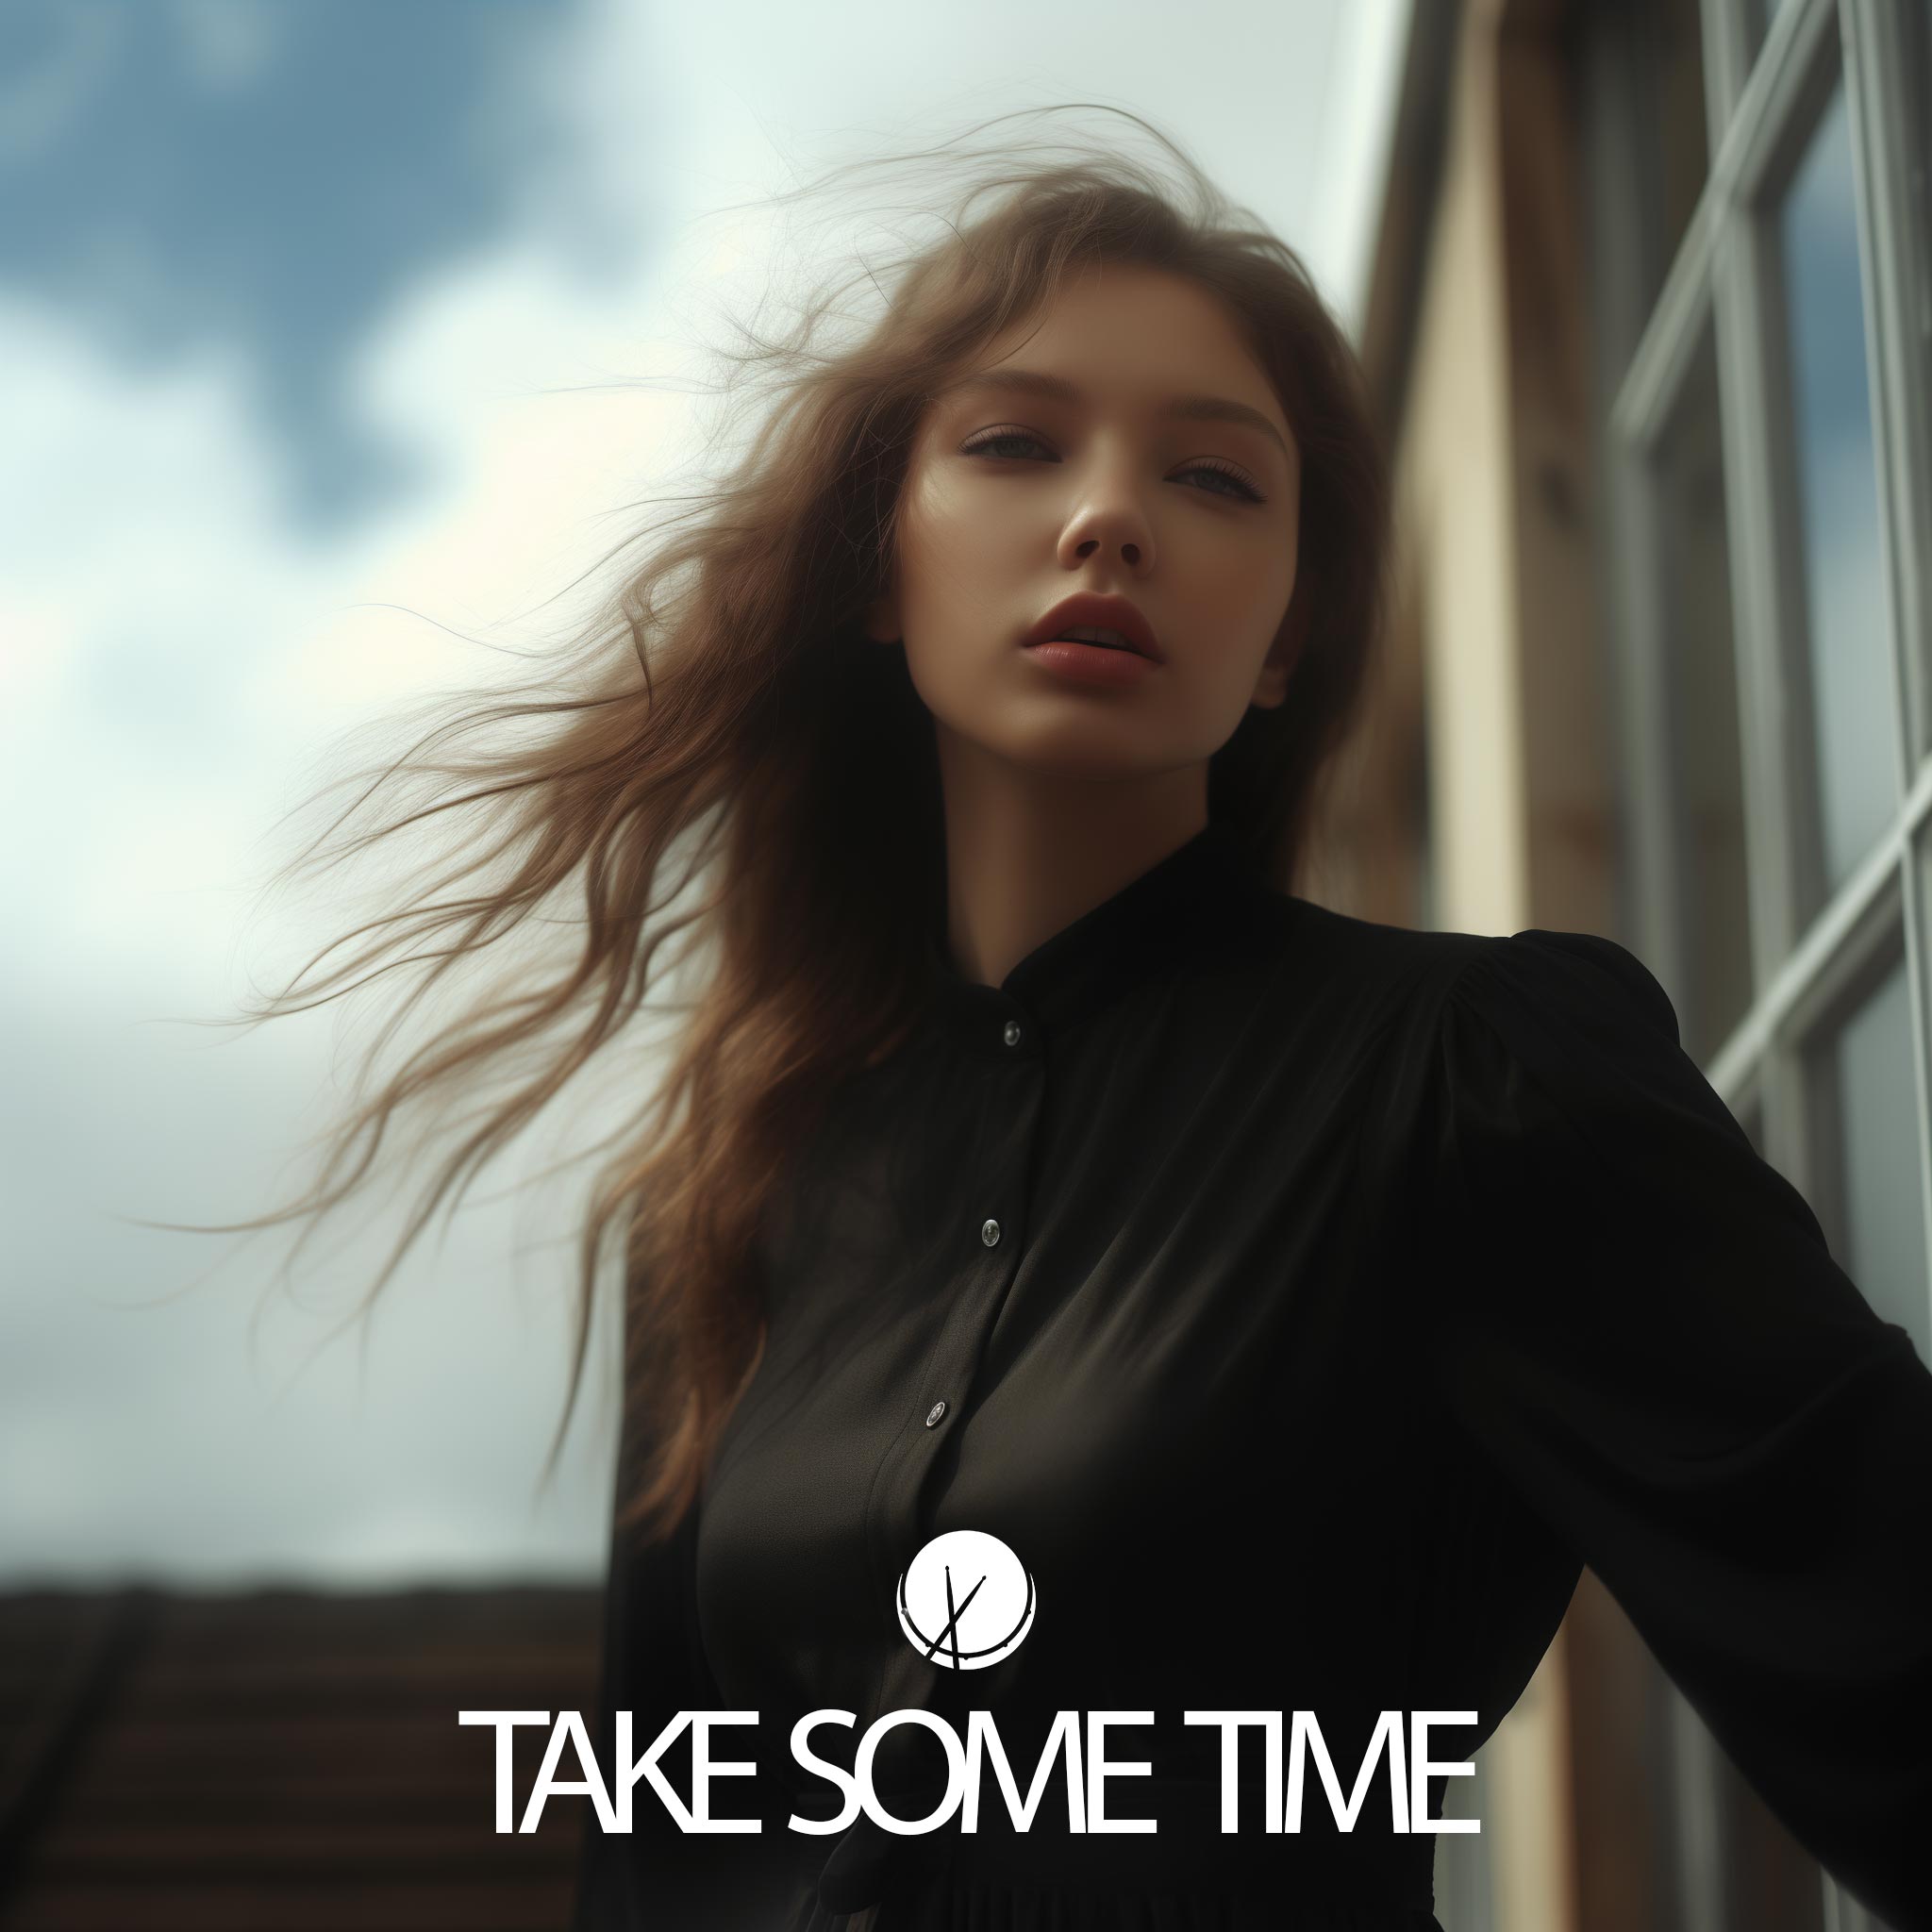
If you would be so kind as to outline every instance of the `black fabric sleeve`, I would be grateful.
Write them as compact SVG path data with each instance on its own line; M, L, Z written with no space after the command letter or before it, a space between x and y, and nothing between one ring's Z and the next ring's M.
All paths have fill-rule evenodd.
M1835 1262L1805 1198L1764 1160L1681 1045L1670 999L1643 965L1613 941L1536 929L1483 942L1443 995L1420 1165L1434 1175L1433 1276L1420 1283L1426 1374L1445 1418L1602 1579L1742 1774L1795 1837L1852 1892L1901 1932L1932 1929L1932 1377L1904 1327L1883 1321Z
M645 1779L633 1792L633 1830L627 1835L605 1833L589 1799L580 1800L586 1814L572 1932L778 1932L797 1876L786 1860L783 1809L774 1819L770 1779L731 1776L713 1780L713 1810L719 1816L763 1816L762 1835L687 1834L678 1829ZM632 1751L641 1757L679 1710L723 1710L730 1707L708 1666L698 1619L696 1550L702 1506L695 1506L669 1539L649 1544L613 1528L605 1606L601 1681L596 1708L586 1719L608 1789L624 1774L616 1761L614 1712L633 1712ZM775 1747L762 1721L758 1727L722 1727L713 1734L712 1756L716 1761L760 1761ZM673 1788L689 1798L690 1730L659 1760Z

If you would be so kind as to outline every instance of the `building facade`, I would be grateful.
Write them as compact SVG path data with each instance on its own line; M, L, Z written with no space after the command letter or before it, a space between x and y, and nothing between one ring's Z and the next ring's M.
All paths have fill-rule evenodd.
M1643 958L1673 996L1689 1051L1769 1158L1801 1189L1866 1297L1932 1357L1932 0L1415 0L1361 351L1394 456L1399 508L1392 616L1373 713L1337 777L1318 896L1372 918L1501 934L1534 926L1606 932ZM1556 1644L1466 1785L1485 1830L1440 1842L1438 1908L1449 1932L1871 1932L1875 1925L1760 1805L1588 1571Z

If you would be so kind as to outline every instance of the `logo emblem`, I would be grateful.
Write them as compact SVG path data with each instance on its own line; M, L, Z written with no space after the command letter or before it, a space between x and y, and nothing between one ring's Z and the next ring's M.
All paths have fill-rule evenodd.
M940 1535L924 1546L898 1581L897 1603L899 1621L908 1641L935 1665L953 1670L977 1670L998 1662L1020 1645L1031 1624L1037 1605L1033 1578L1009 1547L997 1538L980 1531L959 1530Z

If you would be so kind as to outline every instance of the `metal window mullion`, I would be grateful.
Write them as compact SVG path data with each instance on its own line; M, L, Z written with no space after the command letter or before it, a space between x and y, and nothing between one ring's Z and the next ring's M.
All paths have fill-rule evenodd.
M1778 1038L1802 1036L1808 1031L1816 991L1840 971L1842 961L1863 956L1857 935L1870 928L1875 906L1895 891L1903 828L1895 824L1862 859L1845 882L1807 926L1804 935L1706 1070L1712 1087L1730 1103L1747 1087L1751 1069Z
M1682 341L1676 316L1702 302L1719 233L1731 209L1756 199L1791 125L1804 113L1806 92L1822 58L1836 58L1836 0L1788 0L1774 20L1729 124L1707 137L1710 158L1705 185L1616 394L1611 412L1637 440L1649 440L1663 393L1676 388L1671 363ZM1634 115L1638 108L1626 100L1624 110ZM1612 92L1621 75L1604 83Z
M1838 58L1836 0L1791 0L1774 17L1719 154L1724 215L1713 275L1726 476L1731 505L1733 594L1739 647L1740 731L1745 783L1754 973L1759 1005L1740 1030L1758 1041L1766 1157L1803 1192L1817 1176L1800 1041L1788 1023L1796 996L1790 969L1802 926L1801 888L1822 873L1815 736L1810 727L1803 547L1796 531L1790 381L1782 288L1773 272L1777 238L1766 232L1764 205L1818 96L1821 74ZM1724 1069L1734 1080L1744 1072L1734 1061Z
M1932 128L1913 128L1906 78L1908 58L1897 11L1870 0L1841 0L1847 83L1867 309L1867 338L1896 707L1894 737L1902 820L1898 849L1917 1128L1921 1152L1921 1206L1927 1256L1932 1257L1932 973L1924 909L1926 879L1920 817L1924 788L1916 784L1926 733L1927 549L1932 547L1931 379L1917 351L1916 304L1924 286L1924 247L1909 176L1915 143L1932 142Z
M1887 1928L1848 1892L1840 1888L1821 1867L1822 1881L1824 1896L1824 1932L1890 1932Z
M1694 208L1656 303L1647 307L1637 294L1644 276L1640 196L1624 151L1639 103L1622 36L1600 29L1591 38L1585 75L1594 299L1605 325L1595 332L1603 424L1598 477L1613 569L1598 574L1601 611L1614 669L1620 815L1624 858L1621 903L1627 935L1667 989L1685 985L1684 865L1674 837L1678 816L1665 661L1664 575L1653 467L1655 450L1681 385L1706 312L1710 213L1707 195Z
M1838 60L1838 0L1789 0L1776 10L1712 162L1712 187L1726 203L1757 202L1796 123L1804 116L1807 94L1820 64Z
M1715 155L1747 82L1751 62L1746 0L1701 0L1700 11L1710 154Z
M1868 359L1894 657L1900 795L1906 794L1932 739L1932 691L1928 691L1927 642L1932 625L1932 374L1926 367L1917 309L1932 281L1925 256L1929 244L1913 201L1912 166L1932 143L1932 126L1913 126L1914 103L1907 77L1912 58L1897 8L1875 0L1841 0L1847 81L1867 313Z
M1674 833L1683 822L1676 759L1669 753L1677 734L1669 711L1667 584L1657 474L1660 447L1685 393L1708 313L1709 209L1700 205L1618 394L1608 422L1609 501L1624 592L1616 611L1626 822L1637 876L1640 945L1659 978L1669 989L1688 986L1690 964L1684 909L1691 886Z
M1706 1722L1673 1681L1668 1695L1670 1752L1677 1821L1674 1857L1676 1901L1680 1924L1690 1928L1717 1928L1725 1924L1727 1883L1720 1794L1720 1749Z
M1927 1299L1932 1303L1932 934L1927 931L1927 851L1921 837L1908 833L1904 840L1901 886L1916 1108L1921 1155L1921 1207L1925 1254L1928 1259Z
M1666 748L1671 741L1663 662L1665 626L1655 482L1645 451L1613 437L1610 463L1611 512L1625 570L1624 593L1616 614L1622 644L1617 678L1627 833L1631 842L1638 948L1666 987L1684 987L1687 958L1683 924L1683 865L1672 833L1679 821L1675 772Z
M1724 223L1714 265L1713 287L1731 570L1755 986L1761 998L1797 936L1796 863L1811 787L1791 782L1794 772L1810 770L1809 753L1794 760L1792 671L1796 655L1789 586L1792 558L1777 538L1781 508L1774 496L1779 447L1772 424L1790 405L1766 365L1766 275L1753 219L1741 211Z
M1708 314L1719 210L1708 197L1699 200L1612 403L1609 425L1623 441L1650 449L1664 435L1696 353L1700 330Z
M1624 680L1633 723L1626 770L1636 785L1631 818L1643 867L1642 899L1652 958L1667 984L1686 985L1684 858L1670 836L1677 819L1674 762L1662 750L1676 735L1666 714L1664 585L1657 520L1656 452L1682 393L1707 312L1713 327L1730 573L1744 801L1745 860L1752 910L1754 994L1766 984L1780 925L1768 922L1760 881L1782 870L1783 821L1768 814L1782 792L1749 718L1760 708L1758 683L1747 671L1753 606L1740 595L1741 571L1737 541L1738 484L1751 436L1733 431L1740 417L1739 384L1726 374L1733 353L1725 339L1723 276L1733 221L1724 159L1734 168L1742 150L1724 118L1738 92L1738 67L1721 54L1706 63L1709 168L1702 193L1615 398L1608 427L1613 508L1631 592L1622 638L1631 674ZM1675 1797L1673 1886L1678 1921L1690 1926L1723 1923L1725 1889L1714 1740L1674 1686L1671 1686L1666 1748ZM1707 47L1722 10L1735 15L1736 0L1702 0ZM1765 1132L1774 1130L1774 1097L1766 1092Z

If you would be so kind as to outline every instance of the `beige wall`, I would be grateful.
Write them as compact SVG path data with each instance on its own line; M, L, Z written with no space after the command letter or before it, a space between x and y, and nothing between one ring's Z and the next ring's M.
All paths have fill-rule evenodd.
M1607 885L1603 852L1578 852L1600 835L1605 799L1590 695L1595 647L1588 619L1584 361L1576 347L1582 286L1574 236L1553 236L1566 219L1560 179L1539 197L1520 181L1525 146L1551 140L1563 122L1536 33L1505 0L1469 0L1453 60L1445 142L1401 425L1395 441L1398 610L1391 648L1420 689L1427 746L1438 926L1488 933L1598 924ZM1573 1617L1486 1751L1488 1835L1497 1932L1574 1932L1577 1923L1570 1682ZM1547 487L1552 464L1570 470L1568 490ZM1558 290L1536 278L1537 263L1551 263Z
M1435 215L1403 424L1394 457L1401 575L1412 583L1425 705L1437 887L1437 924L1467 931L1507 932L1527 924L1528 863L1517 641L1510 448L1495 99L1494 5L1471 0L1455 64L1441 195Z

